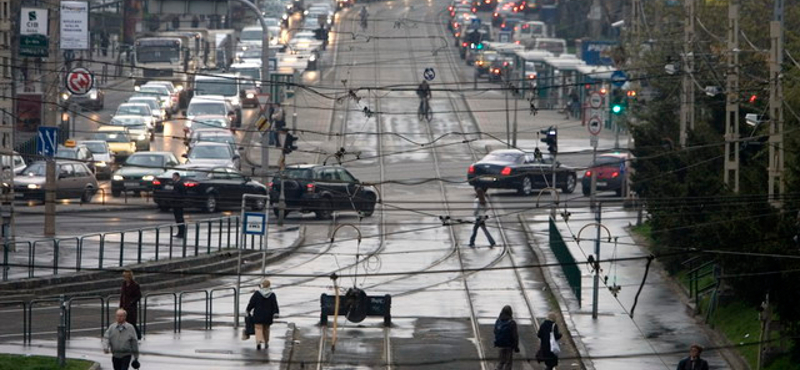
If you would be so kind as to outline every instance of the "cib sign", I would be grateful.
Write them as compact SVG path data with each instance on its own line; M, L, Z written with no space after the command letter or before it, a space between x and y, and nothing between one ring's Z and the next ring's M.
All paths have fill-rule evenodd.
M48 9L21 7L20 24L20 55L31 57L48 57Z

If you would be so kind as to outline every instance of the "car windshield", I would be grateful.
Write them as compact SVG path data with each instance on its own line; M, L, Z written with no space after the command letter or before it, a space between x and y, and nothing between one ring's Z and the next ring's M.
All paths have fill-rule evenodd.
M242 58L258 58L260 59L262 55L262 51L259 49L251 49L243 52Z
M263 32L259 29L250 29L246 30L243 30L239 38L243 41L261 41Z
M106 147L103 143L97 142L83 142L82 145L86 146L89 150L91 152L94 154L104 154L107 152Z
M312 171L310 169L294 168L290 168L285 170L285 177L289 179L312 179L313 177Z
M194 121L198 128L227 128L227 119L223 118L204 118L202 119L195 119Z
M122 132L100 132L93 135L93 139L100 140L113 143L121 143L130 142L130 138L126 133Z
M620 166L624 160L624 159L617 157L599 157L592 165L593 167L598 166Z
M265 22L269 28L270 27L279 26L279 22L277 19L273 18L267 18L266 17Z
M155 110L160 109L160 108L156 100L150 99L131 99L131 102L133 102L141 104L145 104L149 106L151 110Z
M22 174L26 176L45 176L46 166L44 162L37 162L30 165L23 170Z
M231 159L231 153L228 147L224 146L215 146L208 145L206 146L198 146L193 148L189 156L190 159Z
M232 78L220 78L216 79L211 79L195 80L195 91L197 95L211 95L234 96L238 94L237 82Z
M231 136L216 135L212 135L206 134L208 135L199 135L197 139L198 142L208 142L229 143L235 143L235 138Z
M490 153L483 158L482 161L500 162L515 163L519 163L523 155L522 153L512 152L498 152L496 153Z
M260 80L261 73L259 68L236 68L238 69L234 69L234 71L239 73L242 77L245 77L250 78L254 80Z
M191 116L204 115L226 115L227 113L225 108L225 104L221 102L217 103L213 102L208 102L206 103L198 103L190 104L189 109L188 107L187 115Z
M57 155L58 157L72 159L78 159L77 153L77 149L71 148L59 148Z
M115 117L111 119L110 125L117 126L136 126L144 124L144 119L141 117Z
M169 91L166 87L160 86L141 86L140 88L140 92L143 93L147 93L161 95L169 95Z
M163 167L165 162L165 157L157 155L134 155L127 159L125 163L126 165L148 167Z
M116 115L132 115L143 116L151 114L149 107L142 103L135 104L126 104L120 105L117 110Z

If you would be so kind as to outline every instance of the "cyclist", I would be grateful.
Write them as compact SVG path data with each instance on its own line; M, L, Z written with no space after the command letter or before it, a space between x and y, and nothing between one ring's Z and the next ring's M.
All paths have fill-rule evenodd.
M366 30L367 26L367 22L368 12L365 5L361 8L360 15L361 28Z
M430 110L429 101L432 95L430 87L426 80L423 80L420 84L416 91L417 94L420 99L420 106L419 111L422 116L427 116Z

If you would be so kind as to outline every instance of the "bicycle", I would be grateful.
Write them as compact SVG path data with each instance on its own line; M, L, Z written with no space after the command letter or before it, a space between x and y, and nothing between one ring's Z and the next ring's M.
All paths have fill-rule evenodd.
M418 111L418 117L419 121L426 120L429 122L431 122L433 114L429 104L429 99L421 99L420 104Z

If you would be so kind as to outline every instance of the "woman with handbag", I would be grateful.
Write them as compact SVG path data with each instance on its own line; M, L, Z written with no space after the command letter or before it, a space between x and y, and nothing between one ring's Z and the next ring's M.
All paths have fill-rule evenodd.
M259 290L253 293L246 309L247 315L252 317L251 319L254 325L256 341L257 344L256 349L261 351L261 345L264 344L264 348L269 348L268 344L270 332L270 327L273 323L273 319L279 315L279 307L275 293L270 288L271 284L269 280L265 279L262 282Z
M562 336L559 331L556 322L556 313L550 313L545 321L541 325L537 335L540 340L540 347L536 354L536 358L539 363L544 362L547 370L551 370L558 365L558 356L560 353L560 346L558 342Z

